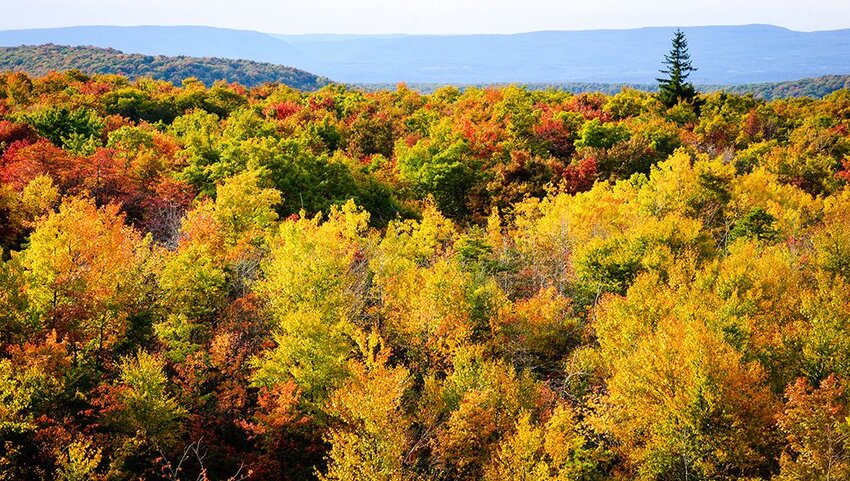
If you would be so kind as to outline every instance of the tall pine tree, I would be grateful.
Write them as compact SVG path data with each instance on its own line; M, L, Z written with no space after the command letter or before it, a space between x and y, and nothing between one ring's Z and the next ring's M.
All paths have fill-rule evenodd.
M688 50L688 42L683 32L677 28L672 41L672 48L669 54L664 56L665 69L659 71L667 77L655 79L659 82L659 91L658 96L662 103L669 108L682 101L693 101L696 95L695 87L686 81L690 73L697 70L692 64Z

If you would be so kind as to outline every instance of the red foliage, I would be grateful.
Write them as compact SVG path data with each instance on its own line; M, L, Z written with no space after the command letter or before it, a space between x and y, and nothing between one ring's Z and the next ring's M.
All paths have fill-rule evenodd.
M243 96L244 96L248 93L247 89L243 86L242 85L235 82L232 82L227 85L238 95Z
M460 130L469 143L470 149L473 156L482 159L488 159L499 150L499 144L506 138L506 133L504 126L494 121L482 121L478 122L467 119L463 119Z
M751 109L749 113L742 119L741 133L751 142L759 141L765 139L774 137L779 128L775 121L768 116L760 112L756 109Z
M848 183L850 183L850 157L845 157L842 161L843 169L836 173L836 177L843 180Z
M288 118L298 112L302 109L301 105L293 101L285 101L275 104L271 107L275 114L275 117L279 120L283 120Z
M264 434L274 430L282 430L288 426L307 422L307 418L299 412L298 405L300 397L300 393L294 382L290 381L286 383L277 385L272 388L266 388L262 389L258 398L259 413L257 415L258 424L252 424L252 430L259 434Z
M174 179L170 177L161 177L153 186L154 199L185 207L189 207L196 194L192 186L183 181Z
M571 138L571 134L566 127L564 122L555 118L556 111L545 105L539 105L541 113L540 120L533 128L535 140L550 152L554 156L561 158L568 158L575 151Z
M8 146L15 142L24 141L27 143L32 143L36 141L38 137L36 133L28 125L16 123L5 120L0 120L0 143L4 143Z
M133 125L133 121L120 115L116 114L105 117L106 123L104 131L106 133L111 132L125 126L129 126Z
M14 364L21 366L37 367L42 371L58 378L62 377L69 366L69 360L67 354L67 347L64 340L58 340L56 331L51 331L45 335L44 339L40 341L31 340L19 346L15 345L9 347L8 354Z
M127 170L127 165L124 159L118 156L116 150L109 148L100 148L85 161L79 164L73 173L76 180L81 181L80 189L86 191L92 195L99 206L108 203L114 203L122 206L137 201L141 194L138 179L131 178Z
M572 194L589 190L593 186L598 174L598 166L595 157L589 157L566 166L562 174L562 184L565 191Z
M315 96L311 96L309 100L309 107L311 111L326 110L330 111L334 110L335 106L334 98L329 96L321 97Z
M92 80L85 82L81 82L78 84L78 88L81 94L86 94L98 96L102 95L110 91L112 87L108 82Z
M250 464L254 473L251 479L267 479L273 477L281 479L303 479L308 473L302 468L323 458L326 452L326 447L321 437L322 430L315 425L312 419L306 416L299 407L300 394L294 382L288 382L269 388L262 388L258 398L258 408L254 422L244 422L243 427L262 440L263 449L256 454L252 454Z
M494 87L490 87L485 90L485 103L488 105L493 105L500 102L504 99L504 95L502 90Z
M25 140L19 140L8 147L0 160L0 181L7 184L20 191L33 179L41 174L47 174L60 186L67 184L75 165L79 163L77 159L45 139L31 144Z
M260 313L260 301L256 294L249 293L232 302L223 312L219 326L221 330L240 334L239 340L240 348L247 358L258 352L264 341L269 338L269 328L264 317Z
M612 117L610 113L603 111L603 107L606 100L606 95L599 93L584 93L574 97L567 103L570 110L580 113L588 120L594 119L598 119L603 122L611 121Z
M831 132L838 135L845 136L848 134L848 126L844 124L839 124L834 127L830 129Z
M148 187L149 191L140 201L140 207L141 213L138 225L142 230L151 232L155 239L164 242L168 245L176 245L183 216L190 206L196 194L195 190L186 182L167 177L162 177Z
M422 135L417 133L410 133L404 138L404 142L407 147L413 147L418 141L422 139Z
M161 133L155 133L153 139L154 148L161 158L169 159L170 161L176 157L176 154L181 148L173 138ZM178 167L175 164L174 167Z

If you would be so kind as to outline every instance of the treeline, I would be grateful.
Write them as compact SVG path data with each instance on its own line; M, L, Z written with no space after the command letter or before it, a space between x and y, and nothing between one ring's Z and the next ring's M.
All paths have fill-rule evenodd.
M743 95L751 94L757 98L768 100L803 97L822 98L838 90L850 88L850 75L828 75L820 77L791 81L728 85L701 84L696 86L701 92L712 93L721 91ZM586 82L568 82L543 84L537 83L523 84L522 87L531 90L561 90L575 94L588 93L602 93L608 95L615 95L623 89L634 89L652 93L657 91L658 86L654 84L629 84ZM422 93L430 94L446 85L441 84L411 83L407 87ZM352 84L351 87L368 91L377 91L395 88L392 84ZM511 84L478 84L467 86L459 86L462 90L466 88L507 88Z
M253 86L268 83L281 83L301 90L315 90L329 83L329 80L295 68L274 64L235 59L131 54L126 54L114 49L85 46L66 46L48 44L34 46L0 47L0 71L7 70L19 71L40 77L54 71L78 70L86 74L117 74L133 79L145 77L168 81L178 85L186 78L195 77L209 87L219 80Z
M651 94L629 89L612 96L519 89L440 89L427 96L405 88L368 93L331 85L309 94L276 84L253 88L188 81L178 88L166 81L71 73L32 78L18 72L0 77L0 479L148 479L497 480L848 479L850 468L850 90L840 90L823 99L764 100L717 92L667 110Z
M757 97L769 100L782 98L807 97L822 98L838 90L850 88L850 75L829 75L821 77L774 83L749 84L737 85L730 87L724 87L723 90L733 93L744 94L751 93Z
M485 89L497 89L515 86L534 91L559 90L575 94L588 93L602 93L608 95L615 95L625 88L651 92L657 91L657 84L624 83L584 82L564 82L562 83L498 83L463 84L454 86L462 91L468 88ZM440 89L453 86L449 84L409 82L404 84L409 88L423 94L431 94ZM346 85L351 88L371 92L385 90L393 90L398 84L386 83L353 83Z

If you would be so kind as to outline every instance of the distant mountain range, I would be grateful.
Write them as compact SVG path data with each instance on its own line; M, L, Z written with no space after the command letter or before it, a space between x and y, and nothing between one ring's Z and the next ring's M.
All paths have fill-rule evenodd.
M244 59L292 66L345 83L458 83L462 84L515 82L524 83L603 82L614 83L653 83L663 55L669 50L673 26L624 30L554 31L506 35L282 35L205 27L122 27L92 26L43 29L0 31L0 46L34 45L46 43L111 47L127 53ZM685 27L694 63L699 69L691 79L700 84L733 84L783 81L834 74L850 74L850 29L818 32L799 32L768 25Z
M315 90L331 82L327 79L297 69L273 64L241 60L179 56L151 56L139 54L126 54L111 48L61 46L49 44L37 46L0 47L0 70L22 71L38 77L52 71L64 71L74 69L90 74L120 74L130 78L149 77L169 81L177 85L188 77L195 77L209 86L219 80L253 86L271 82L281 83L303 90ZM794 81L732 85L698 85L699 91L708 92L721 90L738 93L750 93L765 99L805 96L822 97L836 90L850 87L850 75L831 75ZM576 93L589 92L618 93L624 86L654 92L657 88L656 84L566 82L568 83L523 83L524 87L534 90L554 88ZM407 83L407 87L429 94L446 83ZM350 87L367 90L394 89L397 84L387 83L356 84L351 82ZM503 85L498 83L460 85L482 87Z
M219 80L250 86L273 82L285 84L303 90L315 90L328 83L328 79L297 69L280 65L243 60L203 57L126 54L116 49L78 46L74 47L49 44L36 46L0 47L0 70L23 71L33 75L41 76L53 71L76 69L88 74L121 74L133 79L140 77L150 77L170 81L178 85L187 77L196 77L208 86Z

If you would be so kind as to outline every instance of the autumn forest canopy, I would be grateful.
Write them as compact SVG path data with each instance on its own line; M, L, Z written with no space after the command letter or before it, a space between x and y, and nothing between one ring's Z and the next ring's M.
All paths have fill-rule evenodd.
M0 479L71 480L199 479L432 481L451 480L850 480L850 89L823 97L762 101L750 95L687 92L687 83L672 82L668 96L626 89L611 95L517 88L440 88L426 95L404 87L368 92L332 84L310 93L273 83L252 87L187 79L178 87L167 81L72 72L35 77L11 72L0 77Z

